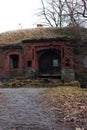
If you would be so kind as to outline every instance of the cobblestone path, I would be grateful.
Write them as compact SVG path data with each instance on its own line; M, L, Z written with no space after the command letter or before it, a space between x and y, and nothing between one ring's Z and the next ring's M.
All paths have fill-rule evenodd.
M46 107L43 107L42 103L39 102L40 94L43 93L44 89L45 88L20 88L16 89L12 88L13 89L9 88L5 89L0 89L1 96L0 97L0 130L72 130L74 129L64 128L61 126L57 128L55 128L55 122L51 115L49 115L45 108Z

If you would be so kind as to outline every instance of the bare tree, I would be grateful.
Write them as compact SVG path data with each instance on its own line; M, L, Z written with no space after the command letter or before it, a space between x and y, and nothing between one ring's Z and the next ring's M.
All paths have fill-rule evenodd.
M56 27L61 27L66 25L75 26L84 26L82 25L86 26L87 20L87 0L41 0L42 6L42 7L39 14L40 17L43 18L45 24L53 27L55 26Z
M87 19L85 19L87 11L86 4L85 0L65 0L67 7L68 11L67 14L70 18L71 24L73 26L80 26L85 23L87 22Z
M75 18L76 12L77 0L65 0L67 12L67 17L68 15L70 19L70 23L69 24L73 26L77 26L78 24L77 25L77 20Z
M42 0L41 0L42 6L42 8L40 9L42 9L39 14L40 17L44 17L42 18L45 19L45 23L48 25L52 26L53 28L53 26L57 27L59 27L57 26L62 27L65 19L64 10L64 0L44 0L46 1Z

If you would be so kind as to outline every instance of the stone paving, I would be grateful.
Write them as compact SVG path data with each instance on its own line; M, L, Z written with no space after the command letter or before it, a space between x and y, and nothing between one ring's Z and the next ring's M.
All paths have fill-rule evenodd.
M3 89L0 89L1 96L0 97L0 130L74 130L74 128L65 127L61 125L60 126L56 128L55 125L55 121L52 116L48 114L48 113L43 105L39 100L41 93L43 93L45 88L17 88L19 89L11 88L7 88Z

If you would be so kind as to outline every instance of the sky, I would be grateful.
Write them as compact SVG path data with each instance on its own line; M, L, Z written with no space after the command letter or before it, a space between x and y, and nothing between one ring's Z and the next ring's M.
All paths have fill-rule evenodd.
M31 28L36 27L39 22L37 17L36 14L37 13L39 8L41 8L41 1L39 0L0 0L0 33L8 31L20 29Z

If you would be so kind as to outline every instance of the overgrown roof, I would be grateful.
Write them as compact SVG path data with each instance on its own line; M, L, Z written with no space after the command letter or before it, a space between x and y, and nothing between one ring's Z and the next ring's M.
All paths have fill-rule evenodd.
M27 39L28 40L35 40L46 39L50 39L54 38L54 39L58 38L62 38L62 39L66 37L67 39L71 39L72 41L72 38L80 40L78 39L82 39L84 42L87 41L87 29L81 28L78 29L76 28L67 27L63 28L55 28L51 27L47 28L41 27L40 28L36 27L38 28L28 29L24 29L12 31L10 31L3 33L0 34L0 46L11 45L16 45L21 43L22 41Z

